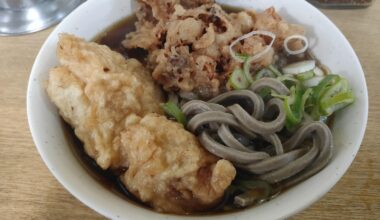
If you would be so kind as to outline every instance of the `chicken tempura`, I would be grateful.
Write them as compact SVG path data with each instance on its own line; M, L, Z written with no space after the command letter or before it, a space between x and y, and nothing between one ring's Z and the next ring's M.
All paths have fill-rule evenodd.
M143 201L149 204L158 211L172 213L187 213L193 211L206 209L216 204L223 195L225 190L231 183L235 176L236 171L232 164L225 160L220 160L202 148L194 135L184 129L181 124L171 121L160 115L161 111L160 104L163 100L162 92L155 84L151 76L139 62L133 59L125 60L122 56L106 47L93 43L89 43L72 35L62 34L58 44L58 59L61 66L52 69L49 76L47 91L50 98L58 108L61 115L74 129L77 136L84 143L84 147L88 155L95 159L98 165L104 169L118 169L122 168L128 170L120 177L130 191Z
M59 109L63 118L74 127L76 135L83 142L86 152L104 169L111 167L127 166L126 161L118 156L119 147L112 142L125 127L125 117L132 113L142 116L151 112L161 113L160 103L163 99L161 91L154 83L149 74L139 62L132 59L126 60L119 54L112 51L107 47L92 43L88 43L83 40L71 35L63 34L60 38L57 50L59 62L62 66L52 69L50 73L47 90L51 99Z
M121 136L122 144L125 149L129 163L129 170L124 174L123 181L130 191L138 197L144 202L151 204L159 212L188 213L194 211L204 210L216 204L223 195L225 190L231 183L235 176L236 171L232 164L226 160L220 160L201 147L197 139L194 135L184 129L181 124L168 120L163 116L153 114L149 114L143 118L135 118L131 124Z

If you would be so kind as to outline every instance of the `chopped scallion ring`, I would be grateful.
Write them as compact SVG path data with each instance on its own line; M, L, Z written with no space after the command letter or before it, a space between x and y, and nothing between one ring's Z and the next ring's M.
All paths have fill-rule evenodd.
M304 36L300 35L293 35L288 37L287 37L284 42L284 47L287 53L291 55L296 55L304 53L308 49L309 45L308 39ZM296 39L302 40L304 43L304 47L298 50L291 50L288 45L291 40L298 40Z
M316 66L314 70L315 76L320 76L321 77L325 76L325 75L324 71L320 68Z
M314 69L316 65L316 61L314 60L305 60L307 61L302 61L294 63L292 63L282 68L283 73L286 74L298 74L310 71Z
M277 68L272 65L270 65L269 64L268 69L274 73L277 77L279 77L283 75Z
M320 105L320 110L325 116L329 116L335 112L345 107L350 104L352 104L355 100L355 98L352 92L350 91L346 92L344 92L340 93L333 97L327 100L322 101Z
M231 74L228 82L233 89L237 90L246 89L250 84L247 79L245 75L243 70L239 68L236 68L232 74Z
M251 56L248 57L248 62L250 63L258 60L262 57L267 53L269 52L275 42L276 36L274 33L267 31L253 31L251 32L246 34L238 38L230 44L229 49L232 58L241 63L243 63L247 61L247 60L237 54L233 49L233 47L241 41L250 37L257 35L261 35L268 36L272 38L272 40L268 46L262 51L255 55Z
M314 77L315 75L314 71L312 70L310 71L309 71L302 73L296 75L296 78L301 81L309 80L310 79Z
M243 66L243 70L246 77L246 78L250 84L252 84L254 80L253 79L251 75L250 70L251 64L247 61L249 60L246 60Z
M169 102L161 104L161 106L167 115L168 115L175 118L177 122L178 122L186 126L187 122L186 117L182 111L175 103L171 102Z

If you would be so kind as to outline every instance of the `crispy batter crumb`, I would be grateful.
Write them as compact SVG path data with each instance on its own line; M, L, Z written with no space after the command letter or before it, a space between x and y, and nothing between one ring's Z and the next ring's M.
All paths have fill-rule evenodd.
M127 48L142 48L149 51L148 66L153 70L153 78L167 91L193 92L204 100L217 95L223 91L227 90L226 84L228 77L236 67L241 65L231 58L228 48L230 43L236 38L253 30L263 30L270 31L276 34L277 39L272 50L252 66L256 68L267 66L273 62L275 51L282 49L283 42L286 37L296 34L304 34L303 28L297 25L286 23L276 12L274 8L270 8L261 13L247 10L237 13L227 13L217 4L210 0L185 1L173 0L165 0L164 2L156 0L140 0L141 6L136 26L137 31L128 34L122 44ZM254 55L265 49L269 42L264 36L258 36L254 38L249 38L236 46L235 50L242 54ZM294 42L293 48L302 47L299 42Z

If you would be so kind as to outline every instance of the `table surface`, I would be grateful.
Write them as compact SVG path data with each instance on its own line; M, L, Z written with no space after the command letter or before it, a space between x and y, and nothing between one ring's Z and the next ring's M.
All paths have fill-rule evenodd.
M34 145L28 128L26 110L26 93L28 77L35 58L42 44L52 30L51 29L30 35L17 37L0 37L0 197L0 219L104 219L104 218L77 200L63 188L51 174L41 159ZM352 45L359 56L365 72L368 85L370 102L368 124L365 137L360 150L354 162L348 171L333 189L319 201L304 211L293 217L295 219L380 219L380 141L377 137L380 127L380 85L380 45L380 2L375 1L374 5L368 9L352 10L322 10L326 15L341 29Z

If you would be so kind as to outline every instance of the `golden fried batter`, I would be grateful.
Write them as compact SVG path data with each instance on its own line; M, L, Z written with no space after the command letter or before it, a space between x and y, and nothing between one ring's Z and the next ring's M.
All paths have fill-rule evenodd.
M164 116L160 116L155 114L150 114L142 118L135 117L127 127L126 131L122 133L121 138L123 149L127 154L129 165L128 171L124 174L123 181L130 191L143 201L152 205L156 210L161 212L184 213L199 210L204 210L214 205L223 195L225 190L231 183L235 176L236 171L230 162L223 160L219 160L202 148L197 139L194 135L183 129L182 124L167 120Z
M280 16L275 12L274 8L270 8L261 13L248 10L237 13L227 13L217 4L212 0L183 1L177 0L167 0L163 2L158 0L140 0L141 5L135 32L129 33L123 43L126 48L142 48L149 51L148 66L153 70L153 78L168 91L188 93L194 93L204 100L217 95L221 92L227 90L226 83L229 76L235 68L242 65L231 58L229 51L229 44L238 37L253 30L270 31L276 35L276 40L273 48L252 66L252 73L258 69L273 63L275 51L281 50L285 38L295 34L304 34L303 28L297 25L290 24L282 20ZM234 48L238 52L242 54L255 55L264 50L268 45L268 40L263 36L257 36L253 38L248 38ZM289 46L296 49L302 47L301 41L296 41Z
M132 113L142 116L153 112L162 113L159 104L163 101L161 91L154 83L150 75L138 61L132 59L126 60L119 54L111 51L108 47L86 42L73 36L64 34L60 36L58 47L58 57L61 67L51 69L47 90L51 99L58 107L63 118L74 127L76 135L83 141L86 152L104 169L120 166L120 163L124 163L118 154L118 146L113 144L114 139L125 127L125 117Z
M231 163L225 160L220 160L202 148L194 135L185 130L181 124L171 121L155 113L162 113L159 104L163 101L160 89L155 85L151 76L139 62L133 59L126 60L120 55L103 46L93 43L89 43L79 38L64 33L60 38L58 46L58 58L61 66L54 68L50 71L47 89L50 98L58 108L61 115L74 129L77 136L84 143L84 147L88 155L95 159L98 165L105 169L129 168L121 177L127 188L139 198L160 212L183 213L206 209L217 203L233 180L236 172Z

